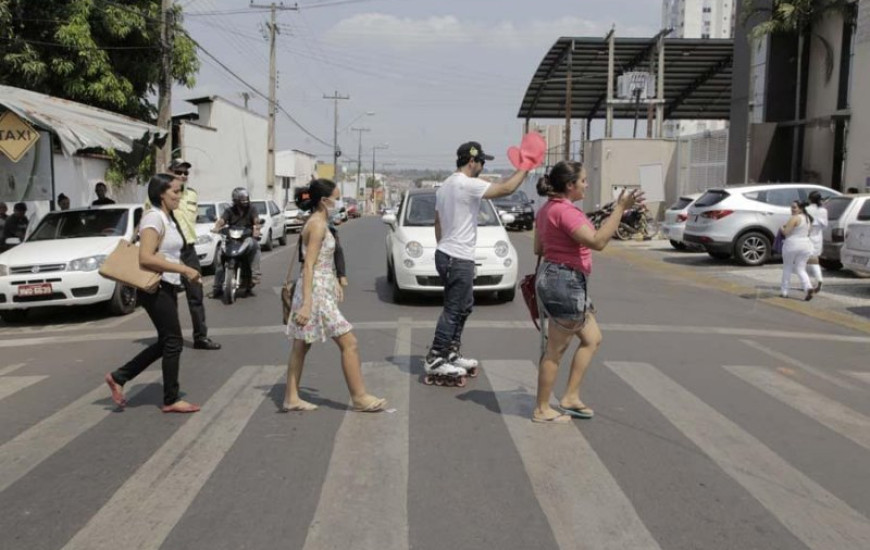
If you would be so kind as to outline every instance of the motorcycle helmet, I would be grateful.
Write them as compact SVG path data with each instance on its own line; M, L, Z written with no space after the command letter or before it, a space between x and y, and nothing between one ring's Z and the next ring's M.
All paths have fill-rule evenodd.
M250 202L249 194L246 188L242 187L238 187L232 190L232 202L234 206L242 208L246 208L249 206Z

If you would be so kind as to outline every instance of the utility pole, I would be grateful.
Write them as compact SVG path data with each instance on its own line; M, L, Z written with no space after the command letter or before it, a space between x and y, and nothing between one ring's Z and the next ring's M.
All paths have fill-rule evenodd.
M155 149L155 168L157 172L166 171L171 160L172 142L172 126L171 113L172 63L174 36L174 23L173 0L161 0L161 74L158 86L158 115L157 126L167 131L167 136L163 146Z
M361 193L360 185L361 167L361 158L362 152L361 141L362 133L371 131L369 128L351 128L352 131L358 132L358 141L359 145L357 163L358 167L357 174L357 190L358 198L364 199L364 188Z
M350 100L350 95L341 96L336 90L332 96L323 95L323 98L334 100L334 130L333 153L333 165L335 172L334 177L337 181L337 173L338 169L337 165L340 154L337 141L339 120L338 113L338 100Z
M275 175L275 123L277 106L276 91L276 35L280 32L276 19L278 10L287 11L297 11L299 6L284 6L282 1L279 5L273 2L269 5L259 5L251 2L249 8L269 8L271 15L268 27L270 35L269 91L267 151L266 184L267 191L274 187Z

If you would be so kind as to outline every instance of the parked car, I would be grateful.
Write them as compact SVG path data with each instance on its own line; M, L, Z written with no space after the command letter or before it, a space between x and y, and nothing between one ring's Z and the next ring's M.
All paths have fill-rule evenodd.
M286 227L285 217L283 213L272 200L252 200L251 205L256 209L260 219L261 225L261 234L260 243L263 250L268 251L273 249L273 242L276 238L279 244L283 246L287 243L285 227Z
M136 307L136 290L103 277L97 272L105 259L123 238L132 243L137 239L137 229L143 210L142 204L117 204L51 212L45 215L23 243L0 255L0 318L8 322L23 321L30 309L51 306L69 306L105 303L112 314L121 315L131 313Z
M435 267L434 259L436 244L434 225L435 217L435 189L414 189L406 194L396 214L383 214L382 221L390 227L386 237L386 263L387 279L392 285L393 297L396 302L401 301L407 293L442 293L443 287ZM490 200L483 200L478 223L478 237L476 253L477 272L474 281L474 290L478 292L496 292L500 300L510 301L515 298L517 279L517 254L503 225L513 223L513 215L507 214L499 215Z
M300 231L306 220L309 214L309 212L301 210L297 207L295 203L291 202L284 207L285 230L291 232Z
M350 197L346 197L342 199L346 205L348 218L352 219L361 217L361 213L359 207L357 199Z
M661 228L661 232L664 237L668 239L673 248L680 250L684 250L688 247L683 240L683 236L688 216L688 209L696 200L702 196L702 192L680 196L677 201L666 210L664 214L664 218Z
M843 267L860 275L866 276L870 276L870 215L859 221L852 222L849 227L848 234L841 250L841 260Z
M195 248L201 266L203 270L215 267L215 263L222 241L220 236L212 233L211 230L214 226L218 218L223 214L226 209L230 207L230 203L221 201L213 202L205 201L207 202L199 202L195 229L197 237Z
M709 255L718 259L727 259L733 256L741 265L758 266L767 262L772 257L772 244L778 230L790 217L790 206L793 201L806 201L810 192L819 191L824 199L841 195L836 191L815 184L792 184L738 185L708 190L689 207L687 221L683 237L683 242L702 245Z
M342 199L338 199L335 206L335 210L332 216L334 224L339 225L349 220L346 205Z
M823 250L818 262L826 269L833 270L842 268L841 257L841 250L849 232L849 227L857 220L870 220L870 194L862 194L860 195L846 195L830 198L824 205L828 213L829 226L823 231Z
M519 190L508 196L496 199L492 201L498 210L512 214L516 220L507 227L510 229L520 229L531 230L534 226L535 211L534 213L534 203L528 197L524 191Z

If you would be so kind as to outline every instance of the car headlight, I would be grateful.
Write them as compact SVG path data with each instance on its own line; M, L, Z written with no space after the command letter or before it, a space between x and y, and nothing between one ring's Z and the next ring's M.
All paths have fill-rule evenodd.
M211 235L205 234L203 235L198 235L196 238L196 244L200 244L201 245L206 244L210 244L211 243L213 239L212 239Z
M408 255L412 258L420 258L423 254L423 247L419 242L411 241L406 244L405 250Z
M0 276L7 276L9 273L9 269L7 265L4 265L0 264Z
M509 252L509 244L505 241L498 241L495 245L494 250L497 257L503 258L507 256Z
M100 268L106 259L106 255L98 255L94 256L76 259L69 262L67 270L70 271L82 271L86 272L90 271L94 271Z

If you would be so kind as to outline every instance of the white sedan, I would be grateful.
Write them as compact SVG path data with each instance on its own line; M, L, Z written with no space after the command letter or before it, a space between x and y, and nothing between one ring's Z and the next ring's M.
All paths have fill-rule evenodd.
M199 202L195 229L197 238L195 245L195 249L202 269L214 268L216 264L217 255L222 243L222 238L218 235L212 234L211 230L214 226L217 220L230 205L228 202Z
M136 307L136 292L133 288L118 284L101 276L98 271L104 260L117 246L121 238L132 242L144 207L139 205L112 205L51 212L44 216L24 242L0 255L0 317L7 322L23 321L29 309L41 307L82 305L106 302L111 313L118 315L131 313Z
M675 204L671 206L665 211L664 218L661 228L661 232L665 238L669 239L670 244L676 249L683 250L687 248L687 244L683 240L683 235L688 217L688 208L693 205L696 200L702 196L701 192L687 195L680 196Z
M848 227L848 234L841 250L841 260L843 267L852 271L857 274L865 277L870 276L870 209L869 207L865 219L859 216L857 221L851 223Z
M443 287L437 272L434 259L436 244L434 227L435 213L435 189L415 189L409 191L402 201L396 214L386 214L381 218L390 228L386 237L386 257L387 279L392 285L394 301L399 302L408 293L443 293ZM514 299L516 292L518 265L516 252L503 225L513 222L513 215L505 214L500 218L489 199L482 202L478 226L478 237L475 257L476 269L474 292L496 292L500 300L509 301Z

